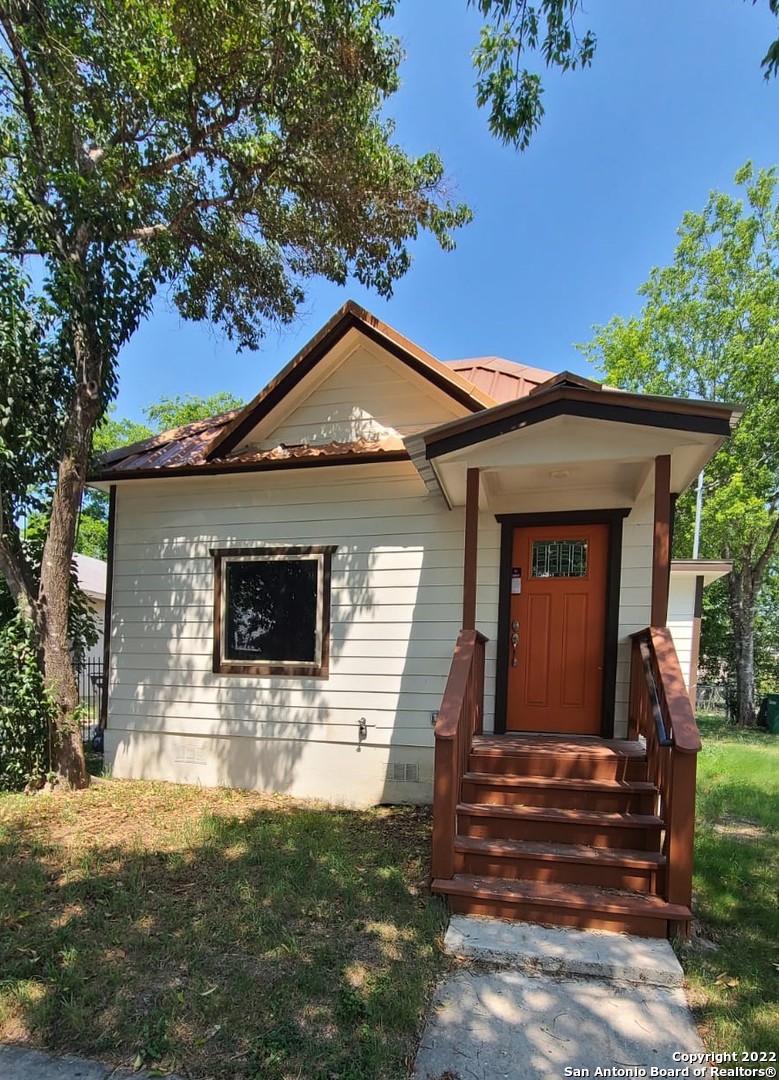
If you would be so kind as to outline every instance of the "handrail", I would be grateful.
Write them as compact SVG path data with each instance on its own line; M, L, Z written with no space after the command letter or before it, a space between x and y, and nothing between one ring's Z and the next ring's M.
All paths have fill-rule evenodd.
M628 738L643 738L646 745L648 778L658 789L658 810L665 823L663 850L666 857L664 884L661 891L668 902L691 908L697 754L702 745L671 634L667 627L650 627L632 634ZM689 935L690 925L688 921L677 923L677 929L684 936Z
M639 640L639 648L643 664L650 704L654 721L658 745L663 747L675 745L673 737L666 728L656 682L653 675L651 653L648 645L644 640Z
M483 718L484 648L487 639L476 630L461 630L456 643L451 666L435 729L435 749L432 852L432 878L449 879L454 876L454 843L456 834L457 814L462 778L467 768L473 735L481 731Z
M700 734L683 676L670 630L666 627L650 628L652 645L662 677L663 693L671 724L675 747L679 752L697 754L701 749Z

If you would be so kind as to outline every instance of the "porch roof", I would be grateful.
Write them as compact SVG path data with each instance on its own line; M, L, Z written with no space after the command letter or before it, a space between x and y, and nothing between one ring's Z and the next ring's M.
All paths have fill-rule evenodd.
M672 559L670 565L670 570L673 578L681 577L695 579L699 577L703 578L704 587L725 576L732 571L732 561L718 560L684 559Z
M647 479L656 456L671 455L671 491L682 492L729 436L744 411L739 407L720 403L628 393L564 372L524 397L439 426L405 440L410 456L431 492L443 494L451 506L465 505L467 469L480 469L482 476L482 507L498 512L511 512L519 504L530 509L573 509L631 505Z

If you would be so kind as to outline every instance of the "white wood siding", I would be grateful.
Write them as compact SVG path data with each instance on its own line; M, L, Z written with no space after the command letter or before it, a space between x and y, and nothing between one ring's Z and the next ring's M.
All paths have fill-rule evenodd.
M672 634L682 673L688 689L690 685L692 644L696 581L694 575L676 574L672 572L669 595L668 626Z
M644 489L642 496L624 522L618 635L619 639L615 696L615 738L625 737L627 731L631 645L629 635L648 626L651 613L651 596L653 541L653 491Z
M109 721L106 746L115 774L273 789L349 803L429 800L432 786L432 713L439 708L461 619L464 514L429 495L411 465L385 464L226 477L132 482L119 486L114 559ZM333 544L330 677L326 679L230 676L213 674L213 547ZM616 736L626 732L629 670L629 634L648 625L651 599L652 501L645 497L624 521L616 698ZM480 515L477 623L487 638L485 728L493 728L500 533L493 514ZM418 770L418 781L387 780L388 768L411 766ZM358 744L358 723L363 717L368 723L368 740Z
M441 393L421 382L414 386L409 386L409 372L401 369L400 363L378 349L372 350L361 344L296 408L263 437L251 432L241 446L256 445L265 450L280 445L321 444L376 438L389 434L405 435L431 427L462 415L464 410L445 399Z
M463 513L428 495L412 466L390 464L187 481L134 482L119 488L117 504L108 746L117 775L145 775L276 788L351 802L429 798L432 773L432 714L439 707L462 614ZM330 678L324 680L216 675L212 672L213 622L213 547L337 544L333 558ZM479 624L491 639L486 686L486 715L493 715L499 533L494 519L484 515L480 537ZM418 764L420 783L386 783L388 764ZM341 764L334 770L324 746L341 745ZM172 736L197 740L198 750L185 753ZM369 738L358 747L358 721L366 718ZM242 741L243 750L227 745L224 738Z

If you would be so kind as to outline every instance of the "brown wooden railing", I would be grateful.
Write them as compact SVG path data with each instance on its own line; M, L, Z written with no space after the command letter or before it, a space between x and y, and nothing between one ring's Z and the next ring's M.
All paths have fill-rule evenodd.
M458 637L444 695L435 728L435 745L432 858L432 878L449 879L454 876L454 846L462 777L467 770L473 735L482 732L484 681L484 647L487 639L476 630L461 630Z
M697 755L702 744L669 629L652 627L633 634L631 664L628 737L634 739L640 736L645 739L648 764L648 777L659 789L659 812L665 822L664 851L666 862L664 898L669 902L691 907ZM689 923L680 923L677 928L683 937L689 935Z

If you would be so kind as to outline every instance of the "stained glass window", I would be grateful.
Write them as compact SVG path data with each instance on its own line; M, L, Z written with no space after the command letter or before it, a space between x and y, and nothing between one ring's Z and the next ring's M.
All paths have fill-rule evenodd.
M532 578L575 578L587 576L587 554L588 542L584 540L539 540L533 542L531 573Z

